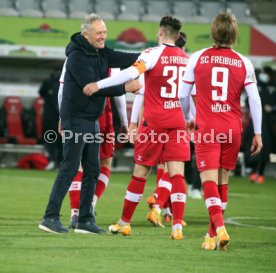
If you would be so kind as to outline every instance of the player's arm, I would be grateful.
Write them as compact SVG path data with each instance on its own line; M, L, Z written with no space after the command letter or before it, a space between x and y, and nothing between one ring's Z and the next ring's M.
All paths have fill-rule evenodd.
M115 75L94 83L87 84L83 89L84 94L88 95L89 96L95 93L101 89L108 88L106 87L116 86L124 83L128 81L136 79L140 74L146 71L146 68L143 62L137 61L134 65L128 68L121 71Z
M251 151L251 155L254 156L258 154L261 150L263 145L262 142L261 132L262 122L262 108L261 101L257 87L256 83L248 84L245 88L248 98L249 106L253 124L254 129L254 133L255 135L252 142Z
M245 86L246 93L248 97L249 106L253 124L255 137L254 135L251 147L251 156L254 156L258 154L261 150L263 145L262 142L261 132L262 124L262 108L261 101L257 87L255 76L254 68L252 64L248 59L244 59L245 64L246 68L246 76L244 84Z
M60 83L59 87L58 96L58 102L59 112L61 108L61 106L63 95L64 80L66 69L66 65L67 59L66 59L63 66L61 75L60 76L59 83Z
M124 94L123 96L115 97L114 98L114 102L119 116L121 127L125 133L127 133L128 123L126 107L126 99Z
M154 63L158 60L160 54L160 50L158 53L158 47L157 50L147 50L142 53L139 57L137 61L130 67L121 71L115 75L97 82L93 82L89 84L86 85L83 89L84 94L90 96L95 93L101 89L109 87L118 85L137 78L138 76L146 71L151 69Z
M193 116L190 110L191 98L191 94L194 87L195 80L194 71L195 66L197 59L197 55L195 54L193 55L192 55L188 62L184 76L182 81L180 85L179 96L179 98L182 110L184 114L186 121L189 121L193 119Z

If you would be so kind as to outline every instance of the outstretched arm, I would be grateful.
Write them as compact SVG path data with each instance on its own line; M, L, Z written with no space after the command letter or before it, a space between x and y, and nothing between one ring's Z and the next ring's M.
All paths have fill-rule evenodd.
M249 105L252 119L254 130L255 135L252 142L251 151L251 156L254 156L258 154L261 150L263 145L262 142L261 132L262 120L262 109L261 102L259 94L256 83L253 83L246 86L245 87L246 92L248 97Z

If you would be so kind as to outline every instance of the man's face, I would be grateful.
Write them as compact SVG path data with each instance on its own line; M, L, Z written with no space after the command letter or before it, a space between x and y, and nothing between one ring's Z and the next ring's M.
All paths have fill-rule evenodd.
M98 49L104 48L107 35L107 32L105 24L103 21L95 21L91 23L89 31L85 32L84 31L84 36L92 46Z

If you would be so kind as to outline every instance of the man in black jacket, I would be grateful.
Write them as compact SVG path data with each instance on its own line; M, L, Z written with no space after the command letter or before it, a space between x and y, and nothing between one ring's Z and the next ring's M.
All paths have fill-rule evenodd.
M61 125L63 132L63 160L61 164L60 170L54 183L44 217L38 228L48 232L59 233L65 233L69 230L63 226L59 219L62 202L70 186L71 182L78 170L81 161L83 169L83 174L80 205L79 218L75 231L81 233L103 233L105 231L96 225L91 206L92 199L99 174L99 141L94 141L91 139L99 140L98 134L99 130L97 119L102 113L104 108L106 96L115 96L124 94L127 86L121 85L111 88L104 89L95 96L87 96L83 94L82 89L89 83L108 77L108 67L117 67L124 68L130 66L137 58L139 54L131 53L123 53L106 47L105 44L107 33L105 24L101 18L95 14L90 14L85 18L81 27L81 33L76 33L72 35L71 40L66 49L66 54L67 58L64 65L61 85L63 85L63 94L60 113ZM137 82L137 89L140 87Z

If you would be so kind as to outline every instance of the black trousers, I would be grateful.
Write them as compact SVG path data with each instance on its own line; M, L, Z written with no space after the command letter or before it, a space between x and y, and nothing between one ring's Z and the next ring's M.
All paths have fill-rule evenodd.
M83 169L83 174L81 192L79 218L79 222L95 221L91 209L91 205L100 170L99 149L100 145L99 140L95 141L95 135L99 133L99 126L97 121L90 121L86 119L76 118L67 119L67 118L61 121L63 133L63 158L59 172L54 183L44 217L47 218L59 218L61 206L64 198L66 195L73 179L77 173L81 161Z

